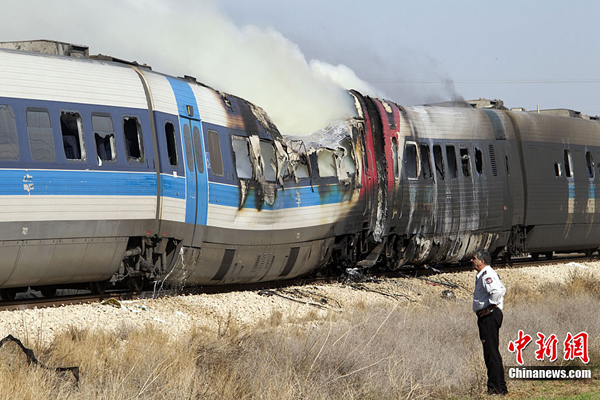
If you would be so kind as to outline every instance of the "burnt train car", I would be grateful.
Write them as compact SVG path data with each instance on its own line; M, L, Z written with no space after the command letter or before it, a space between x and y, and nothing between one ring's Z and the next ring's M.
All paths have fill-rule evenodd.
M212 89L190 77L178 78L152 71L149 67L104 56L89 57L87 49L50 41L56 55L0 49L0 170L2 211L0 215L0 294L5 300L30 287L52 296L59 287L86 287L101 293L109 283L138 289L150 281L176 285L209 285L289 279L333 268L380 266L395 269L407 265L455 262L469 258L476 249L487 248L496 255L547 254L553 251L595 251L599 245L600 218L595 218L599 124L595 120L505 110L433 106L404 107L352 91L358 115L307 137L284 137L263 110L246 100ZM39 41L15 46L39 51Z

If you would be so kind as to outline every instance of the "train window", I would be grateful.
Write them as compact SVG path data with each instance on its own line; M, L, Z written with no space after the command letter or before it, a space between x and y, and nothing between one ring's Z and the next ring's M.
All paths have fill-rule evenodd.
M395 178L399 178L399 172L398 153L398 149L397 138L393 137L391 142L392 148L392 156L393 160L394 174Z
M174 124L171 122L165 122L165 134L167 146L167 150L170 166L176 167L178 164L176 140Z
M125 141L125 146L128 160L140 162L143 162L142 129L137 117L129 116L125 116L123 119L123 130Z
M573 177L572 160L570 152L570 150L566 149L564 151L565 177Z
M352 144L350 140L344 140L341 144L345 150L345 154L342 155L341 149L339 153L342 159L340 175L340 179L348 179L356 173L356 164L352 155L353 155L352 148Z
M558 177L562 176L562 167L560 163L558 162L557 161L554 165L555 173L556 177Z
M198 126L193 126L192 131L193 135L193 139L194 149L196 161L196 168L199 173L203 173L204 171L203 151L202 140Z
M189 123L185 123L183 128L184 132L184 141L186 157L186 164L189 171L194 171L194 160L193 155L192 144L191 133Z
M586 159L589 177L591 179L592 179L596 176L594 175L595 173L594 162L592 154L590 151L587 151L586 154Z
M86 156L85 145L83 137L83 128L81 116L78 112L62 111L60 117L61 128L64 151L67 160L86 160Z
M421 174L424 179L433 179L430 159L430 151L429 146L425 144L420 144L421 162Z
M470 161L469 152L467 148L460 148L460 154L462 169L463 174L466 178L471 176Z
M406 175L408 179L416 179L418 176L418 156L416 144L412 143L407 143L405 149L405 163Z
M490 144L489 147L490 161L492 170L492 174L493 176L497 176L497 166L496 161L494 148L492 144Z
M219 137L217 132L213 130L208 130L207 133L208 148L209 152L210 165L213 175L218 176L223 176L223 165L221 149Z
M36 161L55 161L55 154L53 137L50 118L47 109L27 109L26 115L29 139L32 158Z
M19 148L16 124L16 122L13 108L9 105L0 105L0 160L5 161L14 161L19 160Z
M456 156L455 147L452 145L447 145L446 148L446 154L450 177L454 179L458 177L458 174L457 169L458 171Z
M299 160L299 161L296 167L295 174L298 179L310 178L309 177L309 173L308 166L305 160Z
M506 166L507 176L510 176L509 161L507 154L505 157L506 162Z
M232 144L235 158L236 168L236 172L239 179L251 179L253 175L252 169L252 165L250 161L249 154L249 148L248 143L246 138L240 137L232 136Z
M445 170L443 160L443 153L440 145L434 145L433 147L434 159L436 171L436 173L439 179L444 180L445 178Z
M116 145L113 125L111 117L106 115L92 115L92 128L94 135L98 160L100 166L103 161L112 162L116 161Z
M317 153L317 160L319 171L319 177L330 177L337 176L336 162L334 152L330 150L326 149L319 149Z
M482 152L479 148L475 147L475 162L476 170L479 175L483 175L483 161Z
M276 181L276 175L277 162L273 145L269 142L264 141L260 141L261 156L264 164L264 168L265 180L272 182Z

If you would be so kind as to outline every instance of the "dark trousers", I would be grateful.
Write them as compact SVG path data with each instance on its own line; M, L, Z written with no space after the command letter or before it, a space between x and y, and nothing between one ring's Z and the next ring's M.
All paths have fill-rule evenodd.
M494 309L491 314L478 318L477 322L479 330L479 335L482 342L485 362L487 369L487 373L488 379L487 383L488 391L493 392L506 394L508 392L506 386L502 361L499 349L499 330L502 324L503 316L501 309Z

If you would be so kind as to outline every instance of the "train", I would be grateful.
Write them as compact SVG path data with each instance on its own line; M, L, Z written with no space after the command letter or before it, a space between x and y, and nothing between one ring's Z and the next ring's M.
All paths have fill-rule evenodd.
M52 297L59 288L86 288L97 294L113 286L139 290L148 285L196 286L283 280L353 268L384 268L394 270L416 265L454 263L469 259L476 250L487 249L497 258L524 255L552 257L552 252L595 252L600 245L600 207L595 193L600 180L600 121L566 109L534 111L504 108L499 102L450 103L405 106L350 90L357 114L313 134L301 137L282 135L264 109L240 97L216 90L189 76L177 77L153 71L150 67L107 56L91 56L88 47L53 41L0 43L0 295L5 301L30 288Z

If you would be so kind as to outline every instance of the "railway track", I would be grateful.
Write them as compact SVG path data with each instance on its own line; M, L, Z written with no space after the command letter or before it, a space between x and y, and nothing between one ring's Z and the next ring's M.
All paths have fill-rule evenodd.
M348 270L346 274L339 277L314 277L284 281L239 284L173 289L168 289L141 291L110 291L101 295L85 293L68 294L50 298L43 297L39 292L28 293L33 297L21 298L14 301L0 301L0 311L6 311L65 306L69 305L102 302L110 299L123 300L130 300L180 295L209 294L223 293L237 291L263 291L273 289L283 289L293 286L304 286L312 284L345 281L349 283L388 278L416 278L434 284L453 286L446 281L433 279L434 275L468 271L472 271L470 264L458 264L456 265L430 267L430 266L392 271L365 273L359 270ZM514 259L509 263L499 261L492 263L495 269L533 267L542 267L551 264L567 264L571 262L598 260L598 257L592 257L585 255L559 254L551 259L534 260L527 258Z

